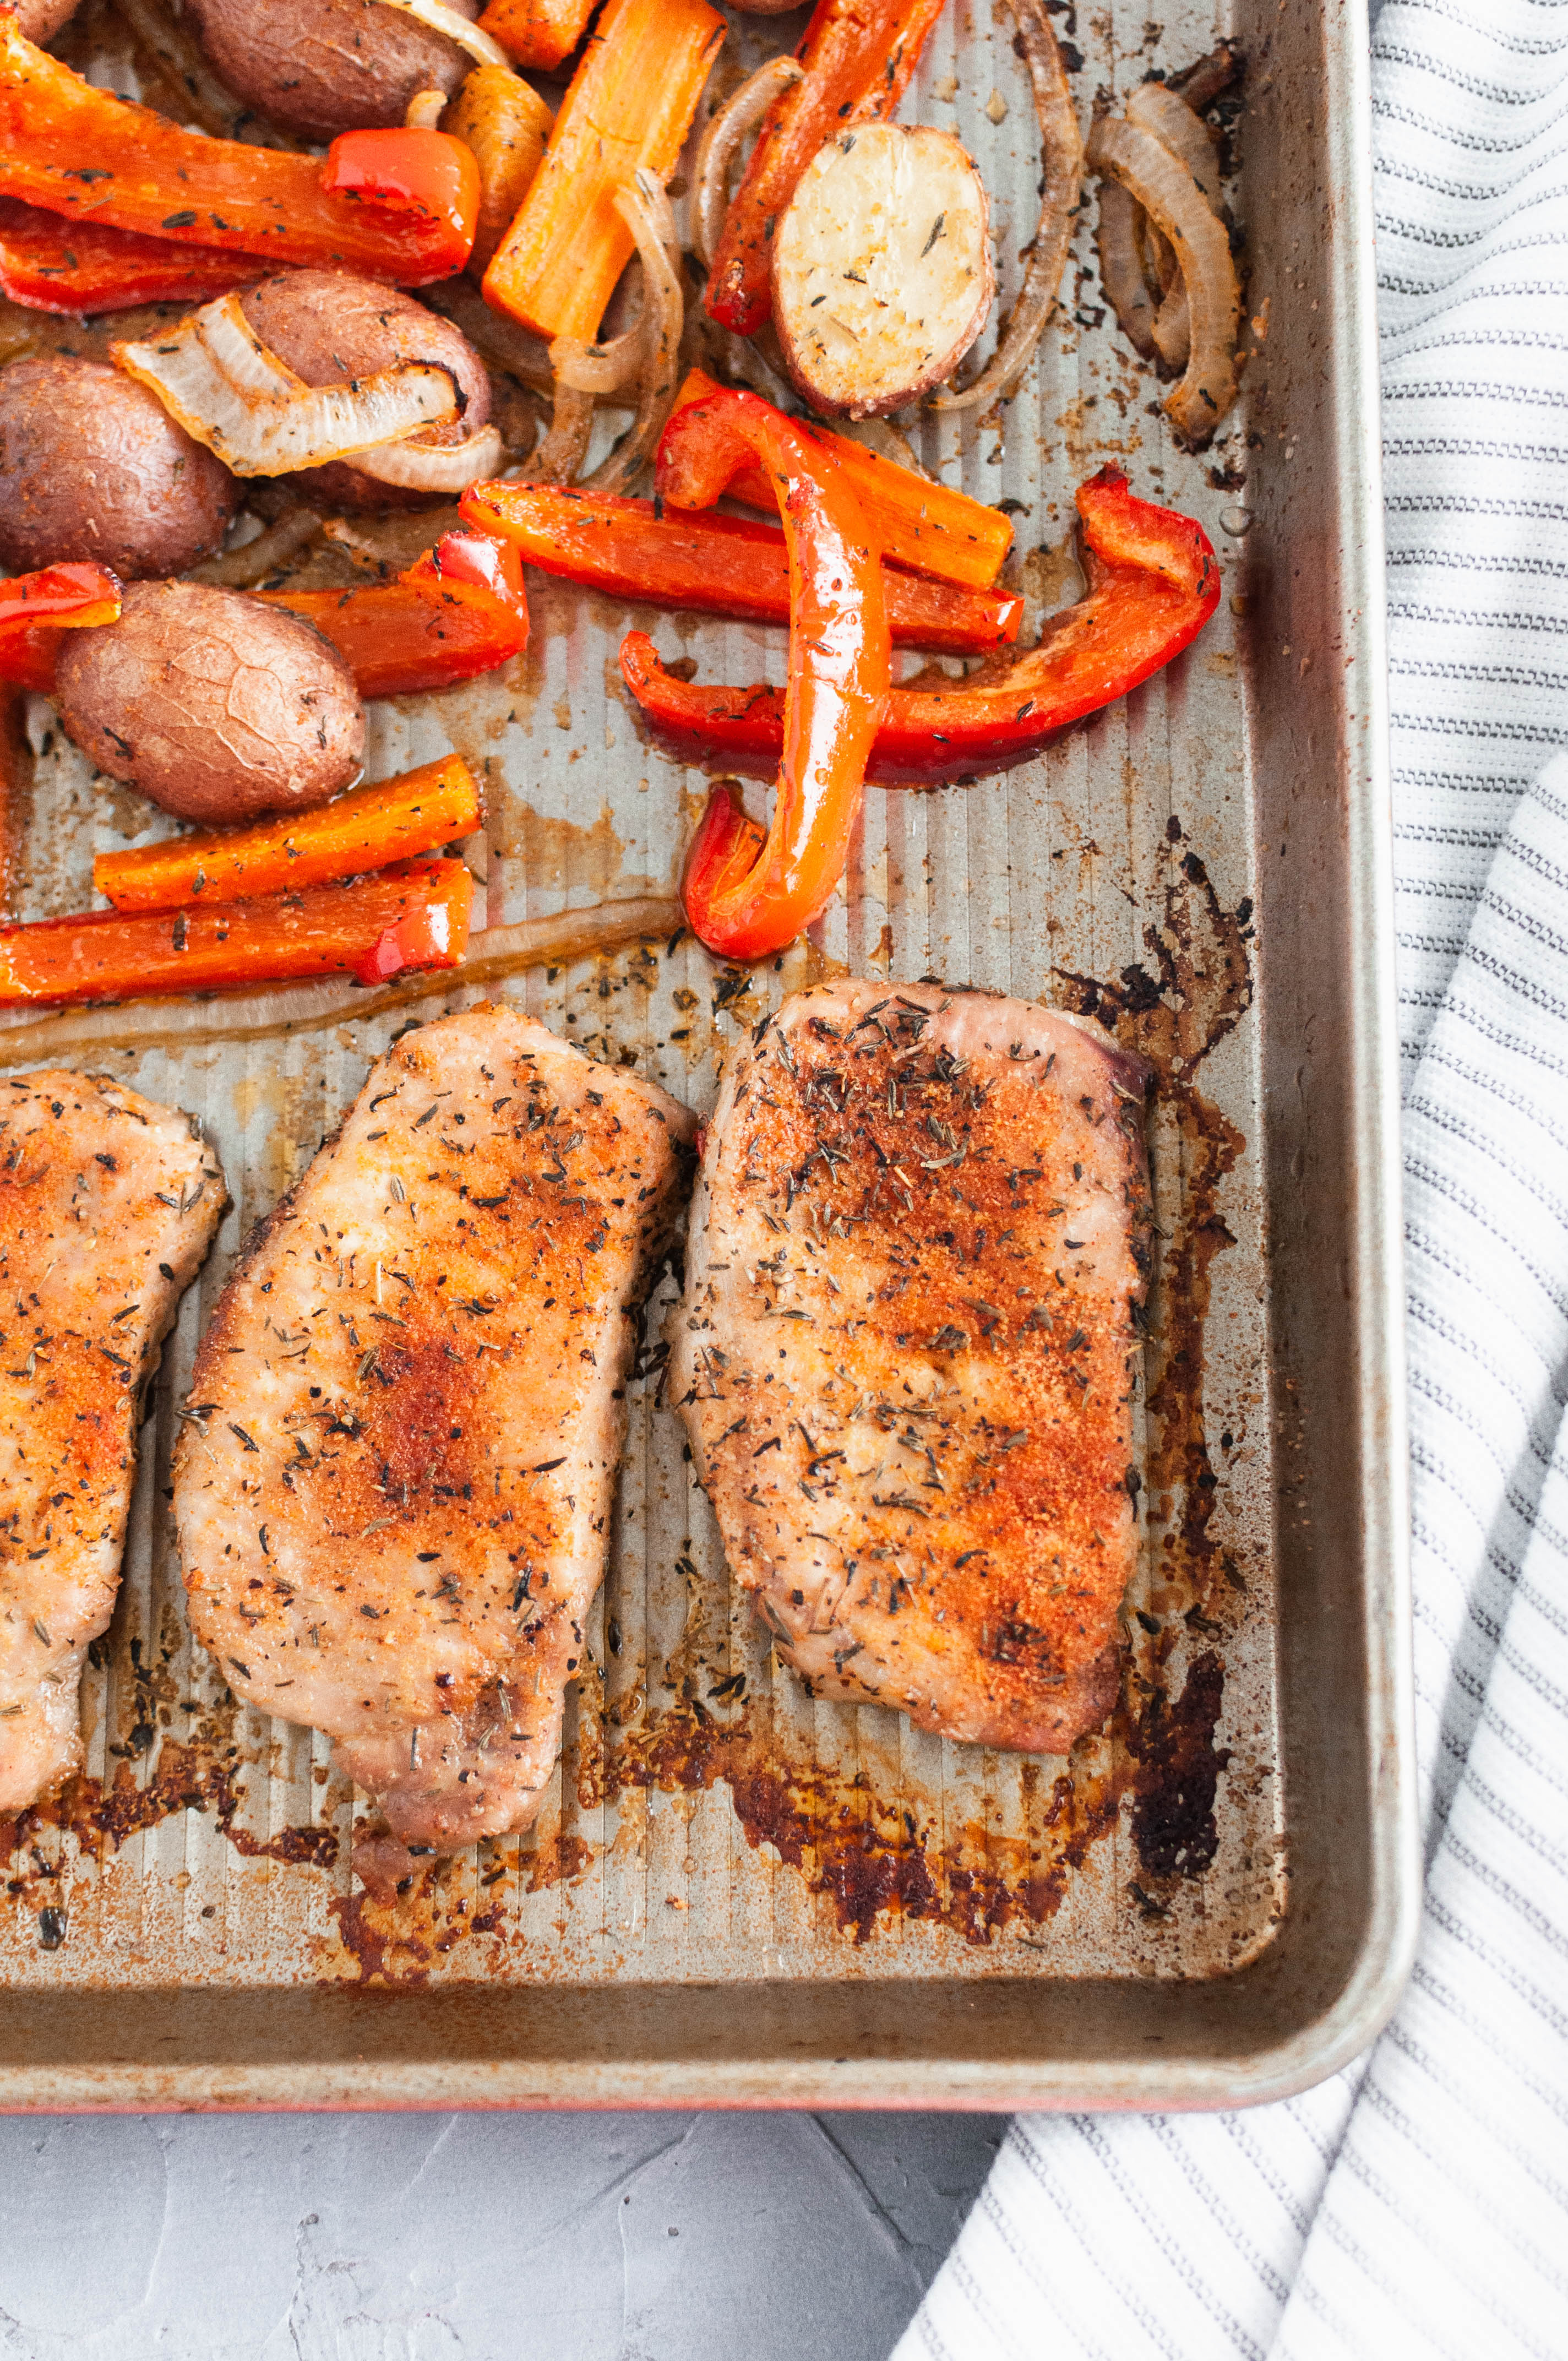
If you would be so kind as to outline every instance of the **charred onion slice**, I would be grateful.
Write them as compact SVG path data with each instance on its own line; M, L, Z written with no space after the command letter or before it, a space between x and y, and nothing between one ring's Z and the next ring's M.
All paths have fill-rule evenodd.
M1156 136L1134 123L1104 116L1094 126L1088 149L1091 167L1118 180L1173 246L1180 265L1190 324L1190 348L1184 374L1164 399L1164 411L1183 440L1195 448L1206 443L1235 398L1239 289L1227 233L1189 171Z
M1158 349L1153 330L1157 307L1146 278L1137 234L1139 206L1118 180L1107 177L1101 181L1096 244L1102 290L1124 333L1142 358L1154 361Z
M772 250L773 313L791 379L811 407L821 414L861 418L902 409L949 378L984 324L994 291L985 190L970 157L950 131L872 122L830 140L807 167L779 222Z
M644 279L644 313L637 332L642 339L644 361L636 417L626 436L587 480L594 489L608 493L624 493L653 450L673 409L680 377L679 355L684 320L684 300L675 260L678 242L673 213L664 189L646 169L639 169L632 185L615 191L614 204L637 241Z
M986 406L1009 395L1025 369L1047 323L1059 289L1084 173L1084 148L1062 58L1042 0L1008 0L1031 79L1041 138L1041 214L1021 291L998 349L979 377L958 395L936 397L932 407L959 412Z
M511 60L497 41L459 11L445 5L444 0L381 0L381 4L404 12L429 29L446 38L481 65L501 66L512 71Z
M110 351L116 366L152 391L177 423L241 477L282 475L365 453L452 419L455 409L454 382L445 368L407 362L345 385L311 388L268 349L246 321L238 295L230 295L194 313L156 341L115 343Z
M588 445L594 423L595 403L592 395L578 392L556 379L552 423L543 438L526 463L515 472L520 480L555 484L573 484Z
M694 244L705 269L710 269L729 205L728 178L740 143L786 88L803 78L803 69L792 55L772 59L749 78L711 119L701 137L695 162L695 192L691 215Z

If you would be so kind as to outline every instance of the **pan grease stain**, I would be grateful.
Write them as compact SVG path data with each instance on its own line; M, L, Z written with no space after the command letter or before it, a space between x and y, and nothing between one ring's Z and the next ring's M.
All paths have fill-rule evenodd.
M52 1828L75 1838L83 1852L95 1851L104 1843L117 1851L129 1838L183 1810L214 1811L222 1834L243 1856L327 1867L336 1859L337 1839L331 1829L291 1827L264 1840L234 1824L246 1800L234 1765L212 1756L202 1745L165 1741L146 1784L138 1786L129 1763L121 1763L109 1784L82 1773L71 1779L57 1797L43 1801L13 1817L0 1817L0 1859L15 1854L38 1828Z

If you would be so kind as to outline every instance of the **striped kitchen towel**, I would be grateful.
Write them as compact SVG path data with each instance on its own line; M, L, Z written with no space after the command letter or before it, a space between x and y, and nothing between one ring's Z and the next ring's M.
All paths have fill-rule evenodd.
M1420 1954L1408 1998L1368 2057L1299 2100L1234 2115L1169 2118L1021 2117L895 2361L1386 2361L1568 2356L1568 0L1387 0L1373 43L1401 1027L1407 1079L1405 1154L1419 1739L1429 1868Z

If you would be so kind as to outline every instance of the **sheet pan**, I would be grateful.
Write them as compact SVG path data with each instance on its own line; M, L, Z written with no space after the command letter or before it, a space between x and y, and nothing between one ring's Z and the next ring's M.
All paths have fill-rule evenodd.
M1206 523L1226 570L1220 614L1186 658L1022 771L952 792L871 791L845 893L806 942L761 973L715 964L687 939L516 975L493 987L598 1055L633 1064L703 1110L728 1046L790 988L847 971L990 983L1099 1017L1153 1059L1158 1252L1145 1383L1143 1561L1125 1611L1123 1699L1109 1729L1056 1762L948 1744L880 1711L813 1704L772 1657L736 1591L659 1384L660 1296L633 1399L611 1563L554 1789L534 1828L445 1861L394 1905L373 1904L347 1866L356 1800L317 1736L248 1712L188 1636L168 1509L168 1459L197 1340L244 1235L302 1169L397 1027L483 995L475 988L365 1016L346 990L330 1022L236 1043L139 1047L113 1011L0 1039L0 1063L91 1065L196 1114L219 1148L234 1201L151 1392L120 1606L83 1684L87 1776L16 1828L0 1928L0 2107L64 2108L667 2103L1140 2107L1244 2103L1316 2081L1365 2044L1398 1995L1418 1894L1410 1790L1387 790L1364 11L1180 5L1157 24L1118 1L1058 15L1081 110L1234 34L1249 54L1231 200L1245 230L1250 357L1242 401L1206 456L1182 455L1102 306L1087 205L1072 247L1067 311L1000 423L925 418L911 431L924 464L981 498L1014 503L1014 580L1037 616L1073 595L1072 489L1105 458ZM491 924L670 887L703 787L642 741L614 662L630 624L716 679L781 678L783 634L619 606L530 577L533 644L516 666L459 691L374 708L372 776L455 747L486 778L483 906ZM991 188L1004 299L1036 214L1035 122L1006 9L953 0L904 112L958 130ZM34 783L18 858L24 915L84 906L93 851L156 834L138 798L93 781L38 699L27 716ZM736 60L762 55L796 20L733 18Z

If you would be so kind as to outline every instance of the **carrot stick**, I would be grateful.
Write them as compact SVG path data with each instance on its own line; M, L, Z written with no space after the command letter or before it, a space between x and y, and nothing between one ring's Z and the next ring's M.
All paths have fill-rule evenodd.
M784 92L766 114L750 163L727 218L710 273L707 306L711 317L738 333L752 335L771 317L771 249L773 232L805 170L827 142L863 122L890 118L898 104L944 0L820 0L797 53L805 76Z
M350 973L365 983L380 983L406 969L455 967L467 944L472 881L463 862L429 860L403 864L354 883L206 907L126 915L113 910L0 928L0 1004L113 1000Z
M224 903L291 890L375 871L468 836L479 824L479 800L473 774L461 756L452 755L389 781L355 790L320 807L235 829L192 833L143 848L95 858L93 886L121 912L167 910L195 902Z
M552 70L572 52L581 38L596 0L493 0L479 20L479 27L501 44L518 65L530 69Z
M611 294L634 249L634 240L612 202L616 189L630 184L640 166L664 183L673 170L726 28L725 20L703 0L609 0L559 111L543 166L484 277L483 292L491 304L543 335L593 339Z
M911 570L972 588L987 588L993 583L1013 540L1013 526L1003 513L955 489L922 478L840 434L800 420L801 430L830 450L855 493L885 559ZM759 468L748 467L728 486L729 497L772 513L777 505L773 489ZM691 370L681 388L672 415L721 390L699 369Z

